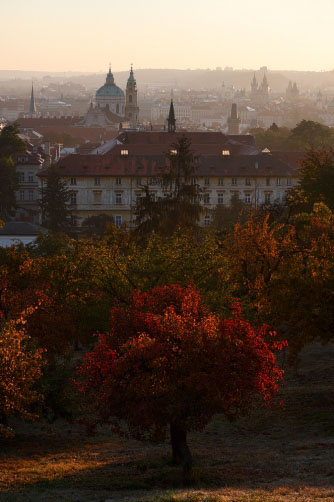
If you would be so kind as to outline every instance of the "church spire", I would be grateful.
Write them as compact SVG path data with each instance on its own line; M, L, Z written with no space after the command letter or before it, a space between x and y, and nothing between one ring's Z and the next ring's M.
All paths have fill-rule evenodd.
M31 95L29 111L29 116L34 116L36 113L36 105L34 95L33 82L32 84Z
M168 119L167 118L168 124L168 132L170 133L174 133L176 129L176 123L174 107L173 103L173 99L171 99L171 101Z

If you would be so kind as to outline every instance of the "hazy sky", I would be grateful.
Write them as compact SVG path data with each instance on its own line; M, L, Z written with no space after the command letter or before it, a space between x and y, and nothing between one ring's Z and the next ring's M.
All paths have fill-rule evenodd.
M237 68L255 68L266 65L271 69L326 70L334 68L334 0L89 0L0 0L1 33L0 54L0 69L56 71L105 71L110 61L113 71L127 70L131 62L138 68L210 68L230 66Z

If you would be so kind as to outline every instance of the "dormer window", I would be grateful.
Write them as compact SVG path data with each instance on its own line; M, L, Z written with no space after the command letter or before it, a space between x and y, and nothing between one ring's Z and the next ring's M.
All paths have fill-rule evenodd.
M228 150L222 150L222 155L225 156L229 156L230 155L230 151Z
M129 153L128 149L122 149L121 152L121 156L127 156Z
M177 155L177 150L175 149L171 149L170 152L171 155Z

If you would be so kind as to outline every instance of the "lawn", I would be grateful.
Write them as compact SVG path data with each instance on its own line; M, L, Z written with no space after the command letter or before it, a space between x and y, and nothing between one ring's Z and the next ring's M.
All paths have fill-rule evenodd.
M170 448L168 444L156 445L115 437L105 429L93 437L87 437L79 425L57 422L51 425L43 422L17 425L15 439L0 440L0 501L13 502L102 502L106 501L181 502L302 502L313 501L334 502L334 345L326 346L314 345L302 354L302 360L297 376L288 370L282 397L286 405L282 409L258 410L249 417L230 424L220 415L203 432L190 434L189 442L195 461L192 487L182 488L180 469L170 465Z

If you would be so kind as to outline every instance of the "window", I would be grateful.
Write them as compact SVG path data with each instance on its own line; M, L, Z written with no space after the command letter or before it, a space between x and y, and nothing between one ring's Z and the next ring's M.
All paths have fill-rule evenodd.
M204 218L204 224L205 226L209 226L211 222L211 216L209 215L205 215Z
M74 177L73 176L70 180L70 185L76 185L77 183L76 182L76 178Z
M100 181L100 177L95 177L94 184L99 186L101 184Z
M115 194L115 203L118 204L122 204L122 193L119 192Z
M287 178L287 186L291 186L292 184L292 179L291 178Z
M210 204L210 195L209 193L205 193L203 196L203 200L204 204Z
M269 192L265 193L265 204L270 204L271 202L271 193L267 193Z
M122 223L122 215L115 215L115 226L120 227L121 227Z
M29 201L33 201L34 200L33 195L33 191L31 190L29 190L28 195L28 199Z
M122 179L119 177L117 177L115 183L117 185L121 185L122 183Z
M224 185L224 178L218 178L218 185Z
M228 150L222 150L222 155L225 156L230 155L230 151Z
M24 201L25 197L24 196L24 191L23 190L19 192L19 195L20 201Z
M266 186L270 186L271 185L271 181L269 177L267 177L266 180Z
M121 149L121 156L127 156L129 153L128 149Z
M71 193L70 200L70 204L72 205L76 205L77 203L77 193Z
M136 203L138 204L140 201L141 197L141 193L136 193Z
M251 179L247 177L245 180L245 184L246 186L250 186L251 184Z
M149 180L149 184L152 185L159 185L160 183L160 178L155 177L151 177Z
M245 193L245 195L244 200L245 204L250 204L251 202L251 194L249 193Z
M141 185L141 178L139 177L136 178L136 183L137 185Z
M222 193L218 193L218 204L223 204L224 202L224 194Z
M102 202L102 192L100 191L94 191L93 193L94 199L94 203L97 204L98 204Z
M281 183L281 178L277 178L276 181L276 185L280 185Z
M204 185L210 185L210 178L204 178Z
M196 177L192 177L191 179L191 183L192 185L196 185L197 182Z
M150 195L151 201L154 202L155 202L156 198L156 194L153 192L151 192Z
M24 183L25 179L25 175L24 172L20 172L19 175L19 181L20 183Z
M175 149L171 149L170 152L171 155L177 155L177 150Z
M236 177L232 177L232 185L237 185L237 178Z
M33 172L29 172L28 175L28 181L29 183L33 183L34 181L34 176Z

